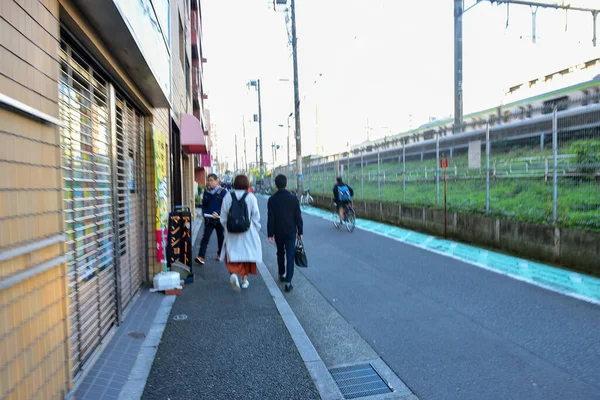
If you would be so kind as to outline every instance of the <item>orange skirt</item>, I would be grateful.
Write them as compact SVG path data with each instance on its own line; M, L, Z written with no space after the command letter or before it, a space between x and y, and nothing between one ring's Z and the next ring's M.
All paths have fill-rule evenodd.
M252 262L229 262L226 256L225 262L227 267L230 274L235 274L243 276L250 275L250 274L255 275L257 274L257 268L256 263Z

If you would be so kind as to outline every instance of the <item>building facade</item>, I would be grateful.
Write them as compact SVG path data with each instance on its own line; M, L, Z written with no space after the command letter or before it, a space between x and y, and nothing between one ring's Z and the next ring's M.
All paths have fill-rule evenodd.
M200 15L200 0L34 0L30 1L0 0L0 322L0 347L9 351L0 358L0 398L67 398L93 363L107 335L124 319L137 293L163 268L167 214L177 205L194 205L194 155L208 153L202 109L195 113L192 68L194 57L192 32L196 32L196 48L201 46L200 24L193 28L194 15Z

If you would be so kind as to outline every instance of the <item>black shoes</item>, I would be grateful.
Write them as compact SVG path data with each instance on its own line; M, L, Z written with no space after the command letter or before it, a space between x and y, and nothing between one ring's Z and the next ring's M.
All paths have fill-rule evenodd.
M293 290L293 286L290 282L290 284L286 284L284 289L286 293L288 293L292 291Z

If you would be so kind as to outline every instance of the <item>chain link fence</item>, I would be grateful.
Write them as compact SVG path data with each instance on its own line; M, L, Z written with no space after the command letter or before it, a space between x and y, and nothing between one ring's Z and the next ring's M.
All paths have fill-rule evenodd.
M304 187L315 194L331 195L336 176L341 176L354 190L356 199L399 203L429 207L443 208L445 185L448 210L478 213L537 223L600 230L600 105L597 98L588 98L545 104L536 109L530 108L508 114L482 117L466 124L465 133L455 135L445 126L415 134L408 135L377 147L371 146L345 153L321 157L304 157ZM289 166L276 169L275 173L285 173L290 179L290 188L295 189L295 171ZM442 160L448 160L448 169L439 167Z

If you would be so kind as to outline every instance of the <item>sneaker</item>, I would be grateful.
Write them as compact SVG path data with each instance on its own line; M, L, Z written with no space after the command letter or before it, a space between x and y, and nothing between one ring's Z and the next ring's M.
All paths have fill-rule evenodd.
M285 280L285 279L284 275L279 275L279 280L280 282L284 282Z
M237 274L231 274L230 278L230 282L234 291L240 291L240 285L239 280Z
M205 259L202 257L196 257L196 261L201 264L204 265L205 263Z
M217 255L216 260L218 262L222 261L221 260L221 259L220 255Z
M247 289L249 286L249 282L250 281L246 280L242 282L241 287L243 289Z
M290 282L289 284L286 284L284 290L289 293L290 292L293 290L293 286Z

